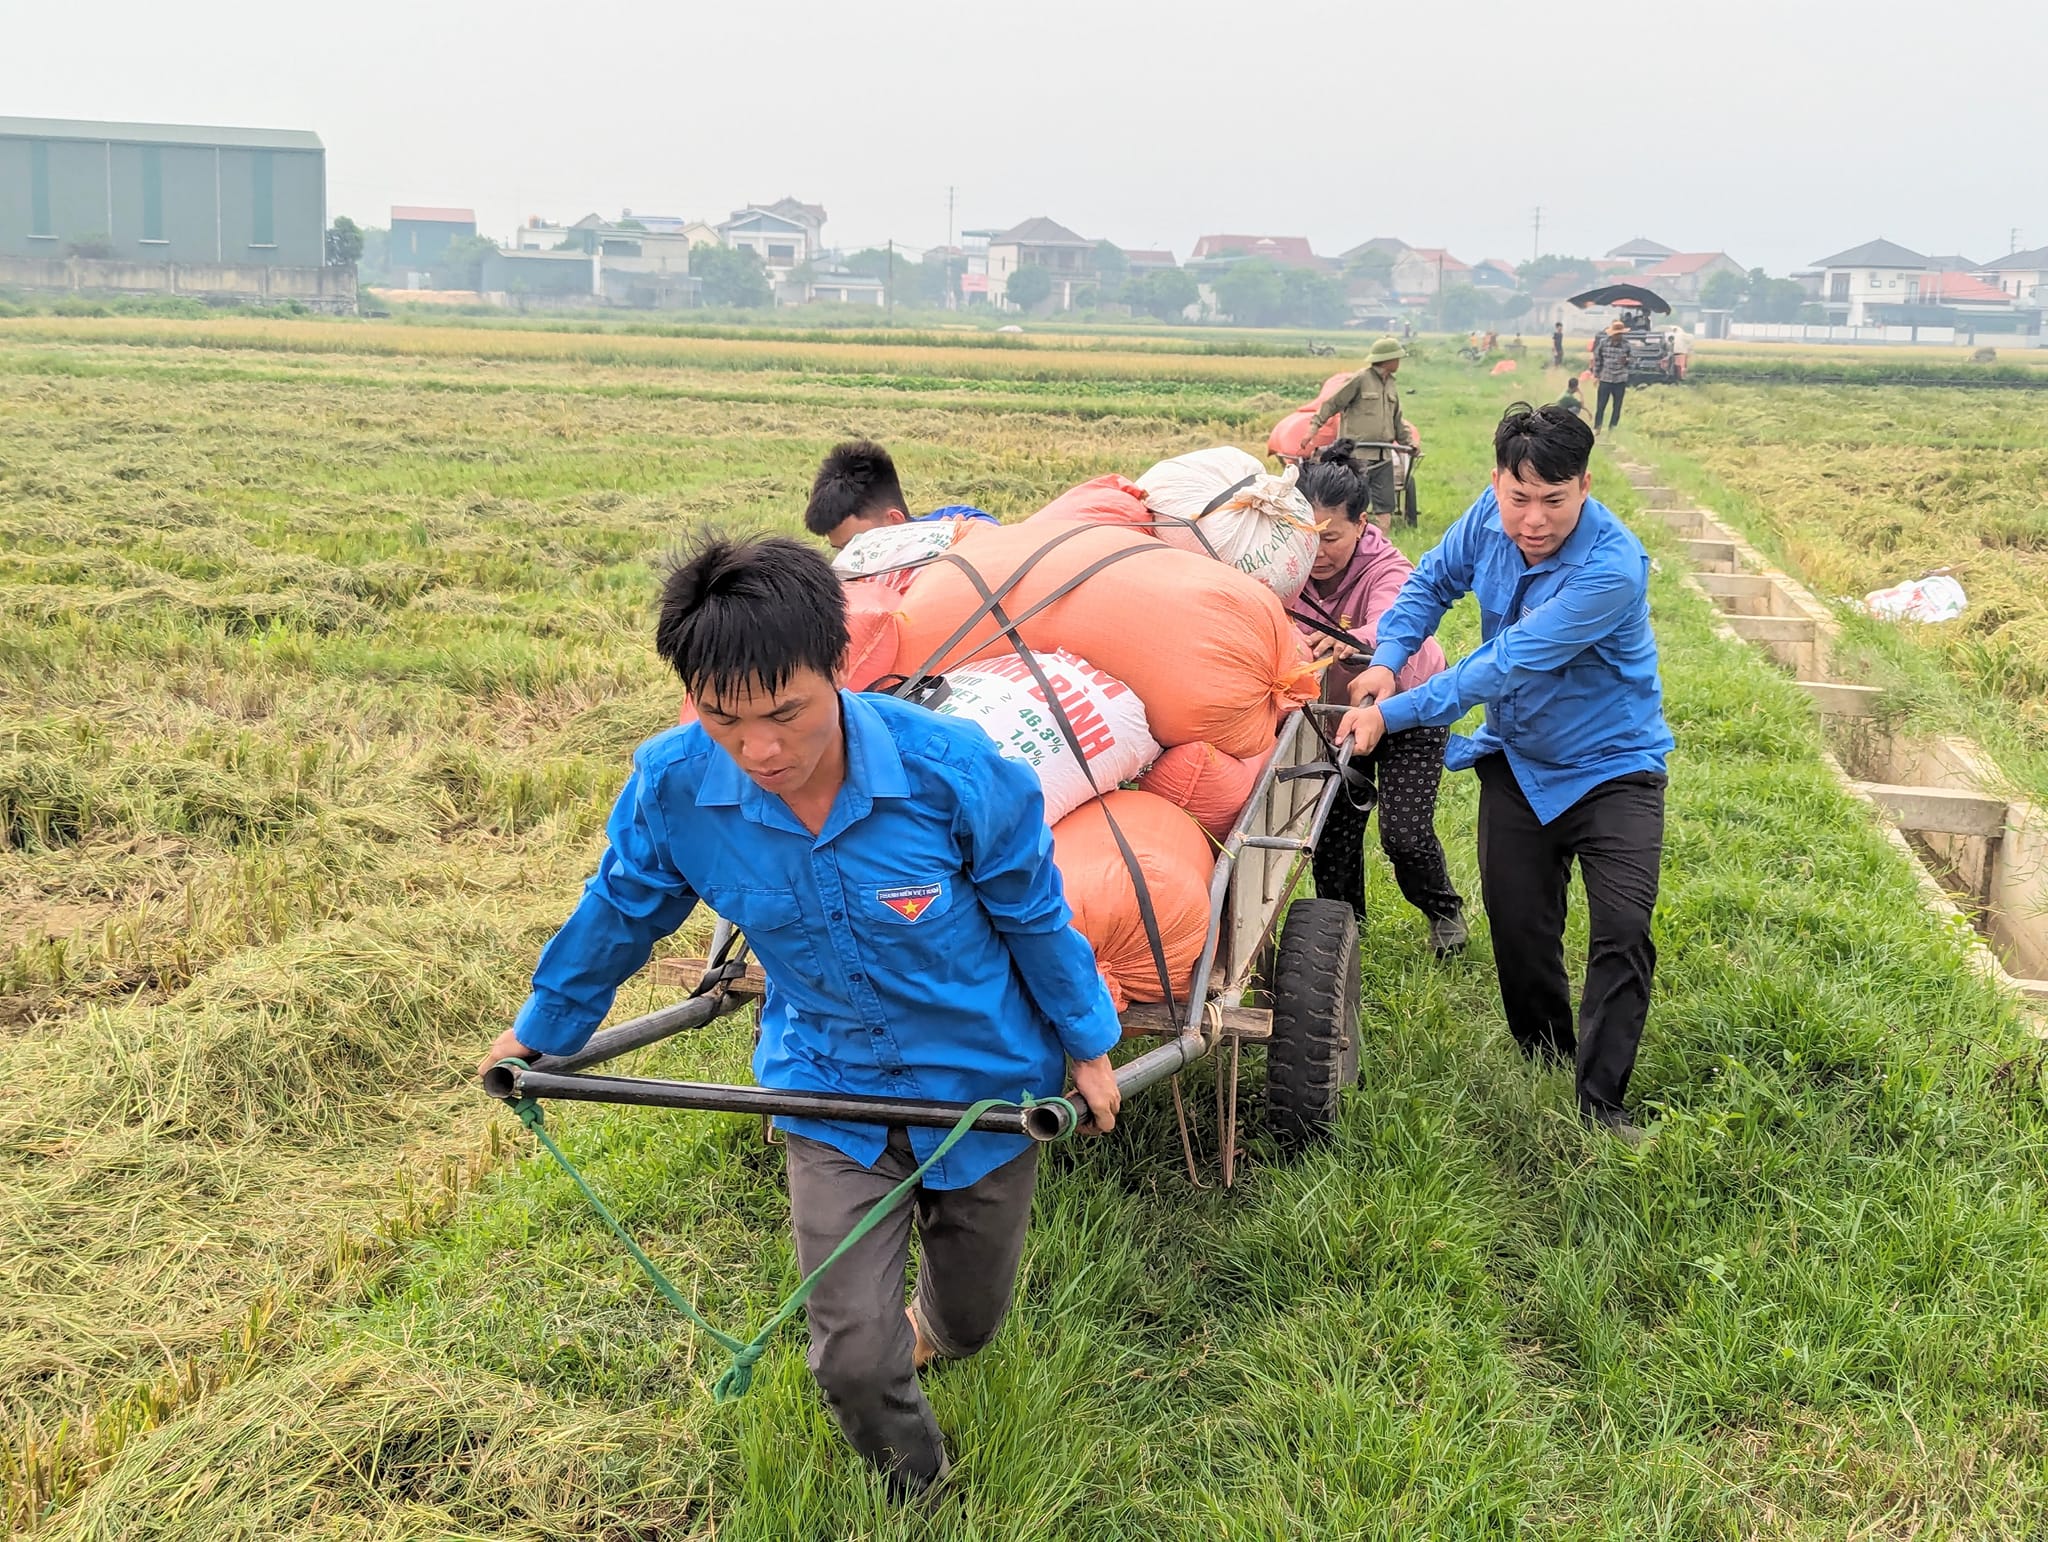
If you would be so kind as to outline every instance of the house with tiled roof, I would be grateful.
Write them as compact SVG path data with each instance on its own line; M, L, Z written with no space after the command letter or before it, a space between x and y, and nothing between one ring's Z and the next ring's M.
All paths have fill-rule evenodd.
M1678 255L1675 249L1644 237L1639 236L1607 252L1606 258L1639 271L1652 267L1667 258Z
M2016 304L2048 307L2048 246L2014 253L1971 268L1968 272L1983 282L1996 286Z
M1190 263L1261 257L1277 266L1327 272L1333 265L1314 253L1307 238L1299 236L1277 236L1218 234L1201 236L1190 255Z
M1562 323L1568 335L1590 335L1607 325L1611 313L1602 310L1583 311L1569 304L1570 297L1594 286L1580 271L1554 274L1537 282L1530 287L1531 309L1516 323L1532 332L1546 335L1557 323Z
M1716 273L1728 273L1741 277L1745 270L1724 252L1672 253L1640 271L1637 281L1673 302L1698 302L1703 284Z
M1147 273L1175 268L1179 265L1171 250L1140 249L1125 249L1123 253L1129 274L1136 278Z
M1380 236L1368 240L1340 253L1338 262L1347 264L1362 256L1372 253L1384 254L1391 259L1396 259L1403 253L1411 249L1407 243L1399 238Z
M1879 306L1917 303L1923 281L1931 270L1927 256L1880 237L1818 260L1812 266L1820 271L1820 300L1831 324L1857 326L1871 324L1870 310Z
M1486 258L1473 265L1470 271L1470 281L1475 288L1488 289L1498 291L1513 291L1519 287L1519 277L1515 266L1504 259Z
M1434 296L1441 289L1471 282L1471 266L1441 248L1411 247L1397 257L1392 272L1392 288L1403 296Z
M759 256L770 277L778 287L788 283L795 269L823 255L822 228L827 216L824 207L785 197L770 205L751 204L715 227L720 240L727 247L754 251Z
M1920 303L1946 306L1977 312L2003 311L2013 309L2014 297L1999 285L1972 274L1953 270L1930 271L1921 281Z
M1006 305L1008 280L1021 268L1036 267L1046 270L1054 281L1049 303L1053 309L1072 310L1078 288L1095 281L1097 273L1097 242L1084 237L1046 216L1036 216L990 237L987 250L987 290L989 303L1000 307Z

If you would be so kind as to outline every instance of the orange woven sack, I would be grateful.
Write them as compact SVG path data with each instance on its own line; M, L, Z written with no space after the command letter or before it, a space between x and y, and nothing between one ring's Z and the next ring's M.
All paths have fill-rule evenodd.
M866 691L877 679L896 671L900 651L901 595L882 584L858 581L842 585L846 596L849 645L845 664L840 674L840 683L849 690Z
M850 645L837 683L854 692L868 690L877 679L895 672L899 647L900 621L900 596L887 587L868 581L857 580L844 582ZM693 706L686 697L679 711L679 722L685 726L699 719Z
M1116 790L1079 808L1052 828L1054 855L1077 929L1090 942L1113 1001L1120 1011L1131 1002L1165 1000L1128 865L1108 825L1112 814L1138 861L1158 924L1176 1000L1185 1005L1194 967L1206 940L1209 918L1208 892L1214 864L1213 849L1191 817L1163 799L1141 791Z
M1334 417L1327 421L1311 442L1308 435L1308 425L1316 409L1354 376L1355 371L1346 371L1329 377L1321 387L1314 402L1298 408L1277 424L1268 439L1268 453L1277 457L1297 459L1336 441L1340 431L1340 422Z
M1214 555L1186 520L1162 514L1151 506L1145 489L1120 475L1110 474L1076 486L1033 515L1032 520L1126 527L1148 533L1185 550Z
M1066 648L1130 687L1144 703L1153 737L1165 746L1204 740L1233 755L1254 756L1272 747L1283 712L1318 695L1317 669L1278 598L1258 582L1219 562L1165 545L1135 531L1036 520L989 531L919 573L904 604L896 668L903 673L938 673L973 658L1015 650L994 619L985 615L955 641L983 600L967 568L992 592L1033 650ZM1039 604L1085 572L1079 586L1038 610Z
M1096 525L1145 526L1153 519L1146 507L1144 490L1121 475L1109 474L1073 487L1029 517L1029 521L1075 523Z
M1272 750L1250 760L1231 756L1204 742L1183 744L1167 750L1138 781L1138 788L1167 800L1193 817L1216 841L1225 841L1245 806Z

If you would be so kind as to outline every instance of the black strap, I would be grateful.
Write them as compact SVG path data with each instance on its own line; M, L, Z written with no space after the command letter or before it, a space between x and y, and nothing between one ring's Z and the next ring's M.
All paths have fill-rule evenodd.
M1205 517L1215 512L1237 493L1245 488L1265 472L1261 470L1247 475L1214 496L1204 508L1200 517Z
M1096 527L1078 524L1063 529L1028 558L977 608L957 627L952 635L910 675L912 679L929 673L987 617L998 601L1012 591L1052 550L1082 532ZM981 583L978 572L963 558L950 550L934 560L948 561L961 568L984 594L990 593Z
M1305 603L1318 612L1321 618L1303 615L1291 609L1288 613L1291 619L1315 631L1356 648L1360 641L1350 630L1343 628L1327 607L1322 604L1304 588L1296 597L1300 602Z
M1013 623L1004 612L999 599L972 568L965 568L971 581L982 594L986 605L1032 675L1065 742L1077 760L1098 802L1104 796L1069 716L1036 657L1017 630L1023 618ZM1179 1015L1161 928L1144 873L1135 852L1106 803L1102 812L1132 881L1136 903L1171 1022Z
M1197 521L1176 515L1154 513L1152 519L1145 524L1130 526L1125 528L1157 530L1169 526L1185 529L1198 541L1206 555L1218 561L1223 560Z
M1056 542L1051 542L1001 585L991 592L977 570L963 558L949 552L946 559L954 562L986 598L946 642L920 665L911 678L928 674L983 621L1000 612L1000 601L1012 590L1028 568ZM1171 550L1162 543L1150 541L1108 553L1051 591L1013 620L998 619L999 631L1010 635L1019 649L1024 645L1020 634L1014 631L1052 604L1072 593L1079 585L1115 563L1145 552ZM1074 526L1075 531L1094 527Z

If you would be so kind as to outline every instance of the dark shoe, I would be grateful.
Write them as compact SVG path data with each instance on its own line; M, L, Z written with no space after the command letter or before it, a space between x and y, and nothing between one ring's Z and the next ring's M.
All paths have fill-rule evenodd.
M1461 913L1446 917L1432 918L1429 924L1429 941L1437 959L1442 960L1464 949L1469 939L1469 931Z
M928 1510L933 1509L944 1499L953 1470L950 1454L942 1437L939 1469L931 1479L922 1479L902 1468L891 1472L886 1481L892 1502L922 1506Z
M1636 1148L1642 1146L1648 1138L1647 1132L1632 1122L1623 1110L1598 1110L1582 1112L1581 1118L1592 1128L1604 1131L1626 1146Z

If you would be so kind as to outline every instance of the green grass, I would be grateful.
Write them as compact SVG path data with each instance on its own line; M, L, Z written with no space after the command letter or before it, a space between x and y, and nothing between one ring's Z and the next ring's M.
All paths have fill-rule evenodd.
M1139 1099L1118 1136L1051 1155L1013 1320L989 1352L929 1383L961 1461L956 1499L934 1517L891 1513L833 1433L790 1334L741 1405L715 1409L705 1388L718 1366L467 1076L589 866L628 751L675 707L646 642L654 562L691 520L791 526L817 455L855 429L897 444L914 497L1023 513L1072 481L1220 439L1251 445L1326 373L1327 361L1006 353L650 338L683 354L593 356L616 340L389 328L238 326L117 321L0 327L0 917L0 1409L0 1482L15 1528L56 1537L2027 1537L2048 1525L2042 1059L1918 901L1912 873L1828 778L1806 705L1666 573L1656 583L1675 756L1658 988L1636 1091L1664 1114L1658 1142L1636 1153L1582 1134L1566 1077L1532 1073L1507 1043L1486 953L1440 968L1375 857L1365 959L1365 1074L1331 1146L1291 1161L1257 1143L1233 1193L1188 1186L1166 1098ZM564 1107L554 1126L627 1223L718 1322L757 1322L795 1281L777 1154L740 1120ZM1429 359L1403 378L1424 437L1425 541L1477 490L1505 383ZM635 1062L689 1076L743 1076L748 1028L736 1020ZM1448 780L1441 822L1461 886L1475 898L1470 778ZM1602 467L1598 491L1627 510L1626 484ZM1215 1138L1197 1070L1197 1140Z

